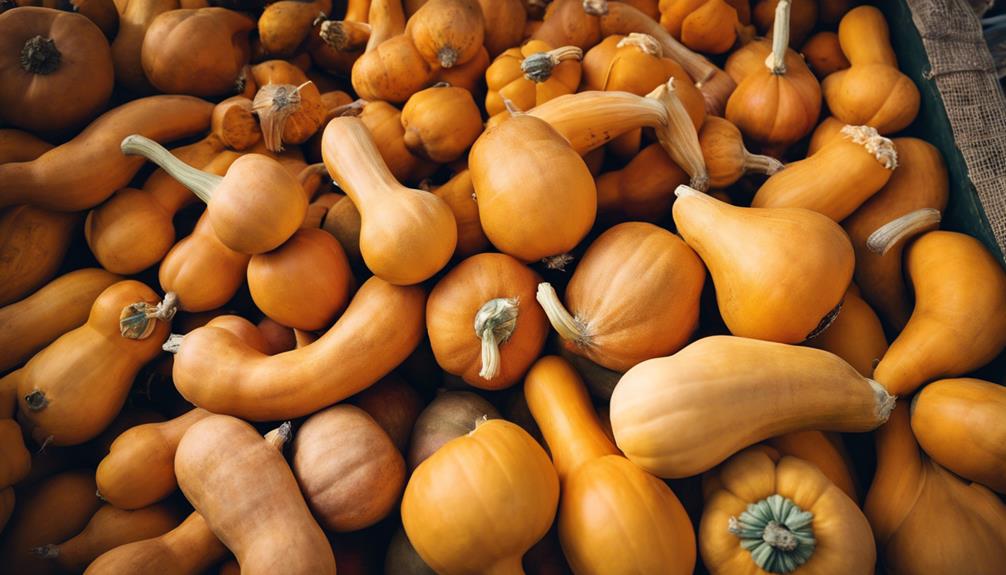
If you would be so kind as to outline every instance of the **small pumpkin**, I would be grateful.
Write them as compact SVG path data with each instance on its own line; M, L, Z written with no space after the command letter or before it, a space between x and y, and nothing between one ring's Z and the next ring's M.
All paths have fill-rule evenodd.
M659 4L661 14L660 23L677 39L690 49L705 53L720 54L727 52L735 43L740 23L736 9L729 3L723 0L661 0Z
M802 45L801 52L809 66L818 78L822 79L835 72L849 68L851 64L842 51L837 33L828 31L821 31L811 37Z
M479 421L500 418L500 414L492 404L477 394L466 391L446 391L440 393L420 414L416 421L407 455L408 466L410 471L414 469L452 439L469 434Z
M783 169L783 164L778 160L769 156L752 154L745 148L741 131L728 120L713 116L706 118L698 134L699 141L709 176L709 184L711 188L720 189L731 186L747 173L763 174L771 176Z
M417 419L425 405L425 401L413 387L399 376L391 374L351 398L349 402L365 411L387 434L401 454L407 454L410 438Z
M576 92L581 80L581 61L584 51L574 46L561 46L554 49L547 42L532 40L521 46L508 49L494 59L485 74L488 91L484 107L491 117L506 111L505 100L510 100L519 110L529 110L557 96Z
M486 26L484 32L484 44L489 56L493 58L509 48L521 44L524 37L524 30L528 17L527 13L521 0L478 0Z
M258 88L253 101L253 110L259 119L267 149L276 152L284 150L284 144L300 144L305 142L323 125L326 115L326 109L318 88L299 68L281 60L274 60L258 64L251 69Z
M483 128L481 114L470 92L462 88L436 85L411 96L402 110L401 121L404 131L404 142L407 148L414 153L438 163L448 163L461 157L481 133Z
M410 37L417 50L429 65L447 68L463 64L476 56L483 43L485 23L478 0L429 0L409 18L406 27L406 35Z
M257 22L258 35L262 50L269 55L290 56L299 48L312 29L313 22L321 15L327 15L332 9L332 0L315 0L307 2L299 1L283 0L278 2L274 2L265 7Z

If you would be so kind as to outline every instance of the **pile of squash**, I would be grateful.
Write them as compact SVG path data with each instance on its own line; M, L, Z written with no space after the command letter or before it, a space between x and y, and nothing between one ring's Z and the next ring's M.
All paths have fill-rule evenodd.
M969 235L937 229L948 198L948 169L936 147L905 132L919 114L920 90L900 71L882 11L843 0L419 0L18 0L0 3L0 568L18 574L336 573L440 574L795 573L1002 573L1006 562L1006 389L997 385L1006 338L1006 274L998 258Z

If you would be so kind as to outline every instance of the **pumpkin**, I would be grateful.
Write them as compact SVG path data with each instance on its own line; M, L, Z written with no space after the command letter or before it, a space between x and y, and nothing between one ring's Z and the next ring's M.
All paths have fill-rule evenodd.
M741 81L727 102L726 118L736 125L746 137L766 148L774 150L783 150L809 134L816 125L821 105L821 87L802 59L787 46L790 32L790 0L779 0L776 11L775 26L773 34L771 58L767 59L764 66L751 73Z
M342 404L331 407L309 417L299 428L292 444L291 466L309 507L322 526L329 531L339 532L354 531L370 526L387 516L397 504L405 484L405 461L388 436L366 412L355 406Z
M543 18L543 22L530 37L531 41L542 41L555 46L570 45L586 50L595 45L605 36L601 31L598 15L601 11L594 9L596 2L586 3L581 0L555 0L547 4Z
M697 255L677 236L652 224L640 222L629 222L614 226L602 234L590 245L565 288L565 307L550 284L543 283L538 286L537 297L549 320L559 334L566 349L611 370L624 371L645 360L672 354L685 345L698 325L699 301L705 278L705 268Z
M1006 559L1006 536L1000 527L1006 519L1006 505L989 488L959 478L924 455L912 433L908 404L902 404L894 411L890 421L877 432L877 470L863 509L874 531L882 565L910 574L962 572L991 575L1000 571Z
M664 217L670 210L674 197L674 190L680 185L690 182L688 174L675 163L659 143L654 143L642 149L624 168L603 173L595 179L597 191L597 205L599 214L607 219L657 221ZM707 122L715 118L709 117Z
M415 469L405 489L401 510L403 525L410 540L423 560L437 572L447 575L458 573L521 573L520 561L524 553L547 532L554 518L558 502L559 484L556 473L543 449L519 426L503 420L490 420L480 424L471 433L448 442ZM483 551L477 553L470 552L475 547Z
M119 509L107 503L97 510L80 533L58 544L49 544L31 549L33 553L43 558L53 560L61 569L74 572L81 572L97 557L110 549L136 541L159 536L175 528L180 523L180 518L175 510L165 503L131 511Z
M439 281L428 297L426 312L426 325L432 349L437 362L446 372L460 376L469 384L484 389L502 389L517 383L541 352L548 332L546 316L535 302L535 290L541 277L510 255L494 253L476 254L461 262Z
M470 92L473 98L482 101L486 92L484 82L485 74L490 64L490 57L488 51L482 46L475 57L464 64L448 68L442 68L435 73L433 79L438 83L443 82L455 87L464 89Z
M269 573L281 568L284 573L336 573L335 559L324 533L311 515L292 471L276 447L290 441L290 424L285 424L264 439L251 425L230 416L212 415L191 426L182 437L175 456L175 471L182 492L214 533L236 556L243 573ZM276 531L283 533L283 537L268 537Z
M434 75L434 71L416 48L409 36L401 34L381 43L358 58L352 68L352 80L353 88L359 96L368 100L382 100L394 103L403 102L430 82Z
M486 71L485 77L488 89L485 104L486 111L491 116L506 112L505 100L510 100L518 109L528 110L560 95L575 93L581 81L581 61L584 52L576 46L560 46L553 49L551 45L539 40L531 40L522 46L510 48L495 58Z
M851 64L841 49L838 36L835 32L821 31L811 37L802 45L801 52L810 68L820 80L835 72L849 68Z
M478 0L429 0L409 18L406 27L406 35L410 37L420 55L430 66L448 68L463 64L476 56L483 43L485 25Z
M909 78L898 70L896 58L889 40L889 30L883 15L876 7L860 6L848 12L839 25L839 42L852 67L838 71L825 78L822 84L825 100L833 116L848 124L873 126L882 134L897 132L911 124L918 112L920 104L920 91Z
M898 168L884 187L842 223L851 240L856 253L856 268L855 277L864 297L888 324L900 332L911 314L911 303L902 270L902 252L906 242L902 240L887 246L884 254L874 253L867 245L869 237L881 226L919 209L943 210L947 204L949 188L948 171L942 155L934 146L920 139L907 137L893 139L898 152Z
M0 308L0 373L5 371L25 361L60 336L84 323L94 301L103 290L122 278L99 268L86 268L70 272L50 282L28 297L16 303Z
M724 68L725 72L738 84L750 75L764 68L766 60L772 56L773 44L771 38L758 38L741 46L730 54L727 59ZM787 55L792 57L788 51Z
M478 0L486 26L484 32L484 44L490 57L495 57L509 48L521 44L524 37L524 30L527 20L527 14L521 0Z
M371 35L371 26L366 23L366 12L361 20L353 20L348 17L341 21L324 19L319 16L313 23L313 28L309 31L306 42L306 50L316 68L323 70L331 74L345 77L350 75L353 66L367 44Z
M165 422L144 424L130 428L115 439L108 454L99 463L96 474L97 491L102 499L121 509L142 509L163 499L175 491L177 485L173 465L175 452L183 434L192 425L210 415L207 411L196 408Z
M846 126L841 129L841 136L831 140L815 153L805 159L788 164L785 169L771 176L757 191L751 205L760 208L804 208L823 214L836 221L843 220L883 187L891 178L898 164L898 155L894 142L879 135L876 130L868 126Z
M731 186L747 173L763 174L771 176L783 169L783 165L780 161L768 156L752 154L745 148L742 135L739 129L728 120L710 115L705 121L698 134L699 142L709 175L709 186L717 190Z
M115 3L111 0L12 0L5 3L1 10L6 10L18 6L33 6L58 9L70 12L76 12L86 17L94 23L110 41L116 34L118 26L118 15Z
M812 346L829 351L841 357L866 377L872 377L875 365L886 352L888 345L881 321L871 307L859 295L854 283L845 294L841 312L829 328L809 342Z
M0 122L35 132L66 133L77 129L97 116L109 100L114 82L114 75L109 45L101 30L85 16L46 8L22 7L0 13L0 54L4 55L0 63Z
M677 39L690 49L705 53L720 54L727 52L735 43L740 25L736 9L724 0L661 0L659 4L661 14L660 23Z
M894 397L875 381L865 378L838 356L816 349L730 336L712 336L698 340L672 356L644 361L625 373L611 396L611 422L617 445L633 463L663 478L686 477L707 471L741 449L765 439L785 433L806 430L841 431L869 431L884 423L894 405ZM748 418L758 425L743 425ZM730 361L714 360L729 357Z
M115 76L115 83L122 86L133 93L144 95L155 92L144 72L141 61L142 45L146 31L155 18L162 13L179 8L179 0L118 0L116 4L119 20L118 30L111 44L111 52Z
M19 205L0 210L0 275L4 280L0 287L0 304L5 306L28 296L51 279L60 267L73 239L79 229L81 214L51 211L29 205Z
M833 483L855 502L859 502L859 489L852 462L842 442L841 435L833 432L826 433L812 430L784 434L767 440L765 444L778 451L780 455L798 458L814 465Z
M303 42L313 27L313 23L320 15L327 15L332 9L332 0L316 0L308 2L284 0L267 5L259 17L257 23L259 42L264 53L285 56L291 56Z
M536 362L526 378L524 392L529 408L547 443L562 486L562 498L558 513L558 531L564 554L575 573L628 573L651 572L691 574L695 566L695 545L693 529L684 508L667 485L624 459L604 433L583 382L567 362L556 356L545 356ZM629 548L638 550L627 555L624 551Z
M563 136L543 120L527 114L517 114L484 132L475 142L469 156L469 166L479 207L480 220L485 234L497 249L527 263L562 254L576 246L593 226L596 212L596 190L593 179L582 159Z
M942 379L925 386L912 400L911 423L913 433L921 447L935 462L962 477L981 484L1001 493L1006 493L1006 452L1003 448L1000 423L1006 410L1006 388L980 379Z
M283 325L303 330L320 330L329 326L348 303L352 286L355 282L346 256L338 241L330 234L318 229L300 229L278 249L252 257L247 269L248 285L253 301L262 312Z
M847 125L832 116L823 119L812 134L808 144L807 156L812 155L824 147L825 144L833 139L841 138L841 130ZM900 142L903 139L895 139Z
M735 335L785 343L799 343L825 330L837 314L843 296L851 280L854 263L853 251L848 239L840 227L827 217L809 210L793 208L746 208L733 206L680 185L672 212L678 232L699 255L710 271L715 286L719 310L730 332ZM757 256L758 265L747 265ZM722 232L728 224L730 233Z
M401 122L404 129L404 143L411 152L439 163L448 163L461 157L481 133L483 128L481 114L470 92L462 88L437 85L413 94L406 103L401 114Z
M253 110L259 119L267 149L271 151L283 151L284 143L299 144L306 142L324 123L326 116L326 108L318 88L298 67L281 60L271 60L253 66L251 70L256 83L259 87L253 101Z
M447 391L439 394L420 414L416 421L407 454L408 467L411 471L451 440L469 434L480 420L498 419L502 417L493 405L475 393L464 391Z
M379 152L395 179L404 182L417 182L431 175L436 169L436 165L412 152L406 144L405 137L406 133L402 121L402 112L387 102L377 101L373 102L364 102L359 117L367 127Z
M373 385L352 397L349 402L365 411L384 430L400 453L406 454L414 425L425 404L418 392L401 377L391 374Z
M988 363L1006 346L1006 273L999 263L979 241L968 235L946 231L931 231L914 240L905 250L905 269L915 293L915 306L907 323L875 369L875 378L894 394L909 394L924 383L937 378L963 375Z
M205 572L228 555L228 550L211 530L202 515L194 511L177 527L159 536L115 547L101 555L90 564L85 572L86 575L117 575L123 573L139 575L197 575Z
M26 448L22 436L20 427L13 419L3 418L0 422L0 484L4 487L10 486L19 482L27 476L31 466L31 455Z
M156 17L148 27L142 43L141 60L144 73L152 85L162 92L210 97L232 93L242 69L249 62L250 52L248 34L255 26L254 20L241 13L221 8L171 10Z
M454 255L462 258L486 251L489 245L489 241L482 229L480 218L470 171L465 169L457 173L442 185L434 189L432 193L446 202L454 214L457 227L457 244Z
M876 551L869 523L854 501L826 477L815 465L797 457L783 456L771 449L755 447L736 454L717 470L717 488L706 499L699 530L700 552L711 574L757 573L869 573L874 571Z
M124 139L120 145L125 155L140 155L151 160L188 188L208 205L206 212L214 232L224 244L235 251L252 255L272 250L281 245L299 228L307 209L307 199L301 186L278 161L262 154L246 154L235 160L223 177L198 170L181 161L153 140L135 134Z
M118 150L123 138L130 134L137 133L162 142L168 142L202 133L209 128L213 106L208 102L188 96L163 95L134 100L103 114L73 139L49 151L32 161L0 164L0 207L23 203L60 211L72 211L90 208L102 202L116 190L126 186L143 164L141 159L124 157Z

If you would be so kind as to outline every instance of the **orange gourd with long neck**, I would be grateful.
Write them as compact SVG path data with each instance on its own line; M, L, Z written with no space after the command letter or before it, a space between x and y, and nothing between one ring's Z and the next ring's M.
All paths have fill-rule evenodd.
M680 185L687 184L690 180L689 175L671 159L659 143L654 143L641 150L624 168L604 173L595 179L597 190L599 216L607 219L654 222L660 220L670 211L674 198L674 190ZM713 117L709 117L706 124L710 124Z
M689 48L703 53L720 54L727 52L735 43L740 25L736 9L724 0L661 0L659 4L661 14L660 23L676 38Z
M905 250L905 269L915 293L915 307L907 323L875 369L874 377L891 392L898 395L909 394L926 382L937 378L963 375L988 363L1006 346L1006 274L1000 264L979 241L968 235L946 231L931 231L914 240Z
M575 93L581 81L583 50L574 46L553 46L547 42L532 39L522 46L510 48L498 56L486 70L485 77L488 88L485 103L486 112L492 116L506 112L505 100L510 100L519 110L529 110L560 95Z
M828 116L821 121L811 135L808 145L807 156L812 155L824 147L824 145L834 139L841 137L841 131L846 124L832 116ZM897 142L901 139L891 141Z
M816 125L821 105L821 87L800 56L787 47L789 36L790 0L780 0L777 8L771 55L765 62L765 66L753 72L743 79L731 95L726 108L726 118L735 124L746 137L767 148L775 150L783 150L809 134Z
M883 135L899 131L911 124L919 111L920 93L914 82L898 69L895 53L890 43L887 23L880 10L872 6L860 6L848 12L841 20L838 31L840 44L852 67L838 71L825 78L822 84L825 100L833 116L848 124L873 126Z
M859 502L859 489L852 462L843 444L841 434L811 430L785 434L766 440L766 444L779 451L781 455L797 457L815 465L825 476L855 502Z
M525 380L524 392L529 408L547 443L562 486L562 499L558 514L558 531L564 553L575 573L594 574L656 572L689 574L695 566L695 543L693 529L684 508L667 485L625 459L603 431L584 384L566 361L556 356L546 356L535 363ZM623 553L628 547L637 550L630 554Z
M752 154L745 148L741 131L728 120L711 115L704 121L698 135L703 156L709 175L709 186L714 189L726 188L734 184L744 175L750 173L772 175L783 169L783 163L769 156Z
M378 276L394 284L407 285L424 281L444 267L454 252L457 239L457 229L453 214L445 202L431 193L404 187L391 174L376 148L365 125L358 118L340 117L332 120L325 129L322 150L326 166L333 179L347 194L361 214L360 248L365 263Z
M882 564L906 574L961 573L988 575L999 573L1006 562L1006 538L1002 526L1006 520L1006 505L986 487L959 478L922 454L911 430L908 403L895 408L890 421L877 432L877 471L863 507L875 534Z
M673 208L674 219L679 233L703 260L710 271L715 285L719 310L727 326L734 335L788 343L799 343L823 331L833 320L852 277L854 259L852 247L842 229L829 218L809 210L790 208L751 208L735 207L681 185L676 192L678 196ZM723 225L730 225L730 232L723 233Z
M808 343L814 347L832 352L841 357L866 377L872 377L875 365L884 355L889 347L880 319L869 305L859 295L854 283L846 293L842 305L841 312L829 328Z

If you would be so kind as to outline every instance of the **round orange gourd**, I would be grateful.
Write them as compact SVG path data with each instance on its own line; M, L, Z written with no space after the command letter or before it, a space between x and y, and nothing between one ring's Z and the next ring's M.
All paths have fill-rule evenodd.
M543 17L543 22L530 37L531 41L541 41L556 46L573 45L585 51L595 45L605 36L601 30L598 16L601 11L596 0L592 0L586 3L582 0L556 0L547 4Z
M407 148L414 153L438 163L448 163L461 157L481 133L483 128L481 114L470 92L462 88L447 86L435 86L412 95L406 103L401 114L401 122L404 129L404 142Z
M442 82L469 91L476 100L482 101L485 93L484 81L486 72L491 62L488 51L482 46L475 57L464 64L450 68L443 68L434 73L434 79L438 83Z
M485 104L488 115L493 116L506 111L505 100L510 100L518 110L529 110L557 96L576 92L581 80L581 61L584 51L574 46L563 46L553 49L551 45L539 40L531 40L522 46L510 48L498 56L487 69L485 76L488 88Z
M429 0L409 18L406 27L406 32L423 58L431 66L446 68L464 64L477 55L483 44L485 23L478 0Z
M537 297L566 349L609 369L623 372L644 360L672 354L685 345L698 325L699 301L705 279L705 268L697 255L677 236L655 225L641 222L629 222L614 226L594 240L577 266L565 290L565 308L549 283L538 285Z
M453 439L416 468L407 485L402 503L402 521L409 539L423 560L439 573L446 575L476 572L490 574L521 573L521 559L524 553L547 532L554 518L558 501L559 485L555 470L544 451L528 434L515 424L502 420L491 420L482 423L468 435Z
M115 547L101 555L87 567L86 575L117 575L123 573L138 575L198 575L206 572L231 553L210 529L205 520L198 512L193 512L177 527L162 535Z
M468 434L475 429L477 423L483 420L500 419L500 414L492 404L477 394L466 391L447 391L439 394L420 414L416 421L407 454L409 471L413 470L445 444L451 440Z
M765 174L770 176L783 169L783 164L774 158L763 155L752 154L745 148L741 132L728 120L714 116L708 116L702 126L698 134L703 157L709 174L709 186L714 189L721 189L731 186L747 173Z
M818 2L813 0L794 0L791 8L790 45L795 48L801 45L815 27L817 21L818 7ZM777 14L779 0L756 0L751 7L752 22L762 34L768 37L773 36L775 19Z
M661 0L659 6L661 14L660 23L676 38L689 48L700 52L718 54L727 52L735 43L740 22L735 8L723 0Z
M431 345L438 364L447 372L460 376L471 385L485 389L502 389L517 383L541 352L549 330L545 315L535 301L535 291L541 277L510 255L496 253L474 255L460 263L438 282L427 301L426 320Z
M888 344L880 319L869 305L858 294L858 290L850 288L843 299L841 311L829 328L809 342L812 346L829 351L841 357L866 377L873 377L874 367L887 350Z
M695 566L695 546L693 529L684 508L667 485L623 458L603 431L584 384L570 365L558 356L546 356L534 364L525 381L524 392L529 408L547 443L562 485L562 499L558 514L558 529L563 551L575 573L598 574L653 572L691 574Z
M81 214L52 211L28 205L19 205L0 210L0 275L3 279L0 289L0 305L8 305L29 295L52 278L61 265L72 241L78 233Z
M802 45L801 52L810 68L818 78L822 79L835 72L849 68L851 64L842 51L837 33L828 31L821 31L810 38Z
M811 430L784 434L767 440L765 444L777 450L781 455L796 457L814 465L833 483L855 502L859 504L858 484L851 459L844 446L841 435L837 433Z
M724 68L725 72L738 84L751 74L760 70L765 66L765 62L772 54L772 40L767 38L757 38L733 51L727 59Z
M435 73L416 48L409 36L402 34L391 38L370 49L357 59L352 68L352 80L353 88L359 96L368 100L382 100L394 103L405 102L411 95L425 87L434 77Z
M469 170L465 169L456 174L444 184L431 191L446 202L454 214L457 227L458 238L455 255L459 257L467 257L488 250L489 242L484 232L480 221L478 205L474 193L474 188Z
M595 179L597 190L599 215L605 219L626 220L658 221L670 211L674 198L674 191L678 186L689 183L689 175L671 159L659 143L654 143L641 150L624 168L604 173ZM706 121L714 119L710 116Z
M704 562L712 574L771 573L871 573L874 569L876 551L869 523L854 501L833 483L813 464L795 457L783 456L768 448L755 447L735 455L718 469L719 487L707 498L700 526L700 548Z

